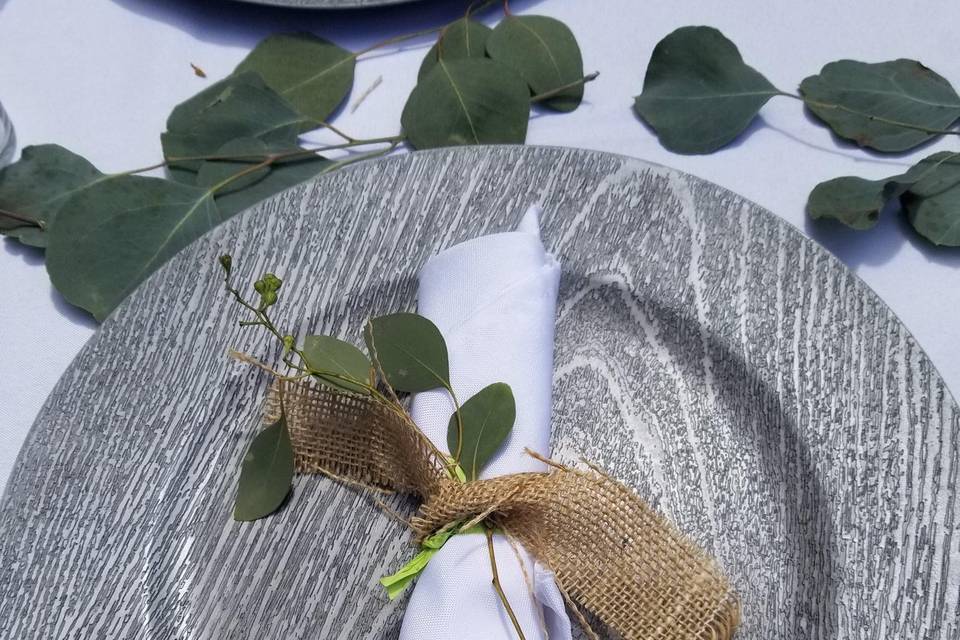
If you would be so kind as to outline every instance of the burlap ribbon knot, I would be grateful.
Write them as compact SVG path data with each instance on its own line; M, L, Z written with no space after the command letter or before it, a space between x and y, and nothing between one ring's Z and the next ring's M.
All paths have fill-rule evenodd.
M549 472L516 474L465 483L451 479L446 458L412 422L405 412L369 397L336 392L310 382L284 384L284 406L299 473L320 473L364 487L415 494L423 501L410 523L417 542L449 524L485 518L521 543L543 565L553 571L561 591L626 640L719 640L731 638L740 618L737 598L715 562L621 483L596 470L582 471L552 463ZM272 422L279 414L278 386L272 387L264 416Z

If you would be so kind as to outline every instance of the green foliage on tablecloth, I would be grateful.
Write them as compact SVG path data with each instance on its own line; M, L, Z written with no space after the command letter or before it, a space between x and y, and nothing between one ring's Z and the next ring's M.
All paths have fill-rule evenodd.
M47 267L54 285L67 300L102 320L140 283L172 255L218 223L279 192L341 166L390 152L402 144L421 149L447 145L524 142L532 103L569 111L579 103L584 85L597 75L583 76L579 48L569 28L554 19L534 16L507 16L495 30L475 20L478 8L470 7L463 18L431 30L397 36L354 53L311 33L273 34L258 44L227 78L215 82L173 109L161 137L164 160L152 166L106 175L83 158L56 145L27 146L20 161L0 171L0 232L47 251ZM401 134L360 139L343 133L331 121L352 90L356 65L362 56L388 45L432 34L438 39L422 62L420 77L403 110ZM303 143L301 133L326 128L343 141L319 145ZM167 171L167 179L136 176L162 167ZM193 65L192 76L207 77ZM495 47L488 49L488 39L496 35Z
M960 115L960 98L947 80L915 60L898 59L874 64L842 59L825 65L819 74L803 79L797 94L781 91L743 60L736 46L719 31L709 27L683 27L666 36L653 50L641 94L635 98L635 111L652 128L666 148L679 153L712 153L731 143L751 124L770 97L783 96L801 101L818 120L829 127L836 135L859 146L882 152L905 152L944 135L960 135L955 126ZM874 227L882 212L898 205L918 234L937 245L960 246L960 173L956 168L960 154L946 153L928 157L903 174L876 181L850 176L825 181L813 189L807 203L808 214L815 219L832 218L856 230Z
M466 144L521 144L525 141L530 107L528 89L522 78L507 66L487 58L464 58L450 61L440 60L418 83L405 105L401 119L402 127L411 145L417 148L428 148Z
M542 16L515 16L511 15L502 20L494 29L487 42L487 53L491 58L515 69L528 84L534 96L557 92L554 96L543 100L542 105L557 111L566 112L575 110L583 99L584 85L577 82L584 74L581 52L575 37L567 25L553 18Z
M447 26L438 40L428 51L421 64L418 74L418 83L430 72L440 59L442 45L442 56L445 61L450 61L463 58L482 58L486 56L486 45L489 34L493 31L487 26L467 16Z

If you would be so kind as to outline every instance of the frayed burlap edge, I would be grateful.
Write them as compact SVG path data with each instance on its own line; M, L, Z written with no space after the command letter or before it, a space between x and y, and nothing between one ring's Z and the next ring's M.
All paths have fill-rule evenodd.
M337 392L311 382L284 383L284 405L298 472L323 474L370 489L409 493L419 496L423 503L409 523L418 542L448 524L485 518L520 542L538 561L552 571L563 594L626 640L726 640L732 637L740 618L739 601L714 561L623 484L596 470L583 471L552 463L548 472L515 474L463 484L450 479L443 456L401 409L367 397ZM273 387L266 402L265 418L271 422L280 414L277 386Z

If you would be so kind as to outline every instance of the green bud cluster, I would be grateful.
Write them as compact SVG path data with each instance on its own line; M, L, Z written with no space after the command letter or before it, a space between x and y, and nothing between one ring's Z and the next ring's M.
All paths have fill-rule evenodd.
M264 309L275 304L278 299L278 292L282 285L282 280L272 273L266 273L262 278L254 283L254 289L261 297L260 308Z

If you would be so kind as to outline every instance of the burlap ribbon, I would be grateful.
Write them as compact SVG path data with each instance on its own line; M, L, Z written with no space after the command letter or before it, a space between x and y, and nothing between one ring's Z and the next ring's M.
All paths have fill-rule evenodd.
M284 405L299 473L321 473L366 487L415 494L423 501L410 523L417 542L450 523L470 521L483 516L521 543L540 563L553 571L561 591L626 640L719 640L731 638L739 619L739 602L715 562L624 485L595 470L582 471L551 463L550 472L521 473L463 484L450 478L444 457L401 410L371 398L335 392L313 383L284 383ZM268 420L275 420L280 411L276 385L270 393L265 413Z

